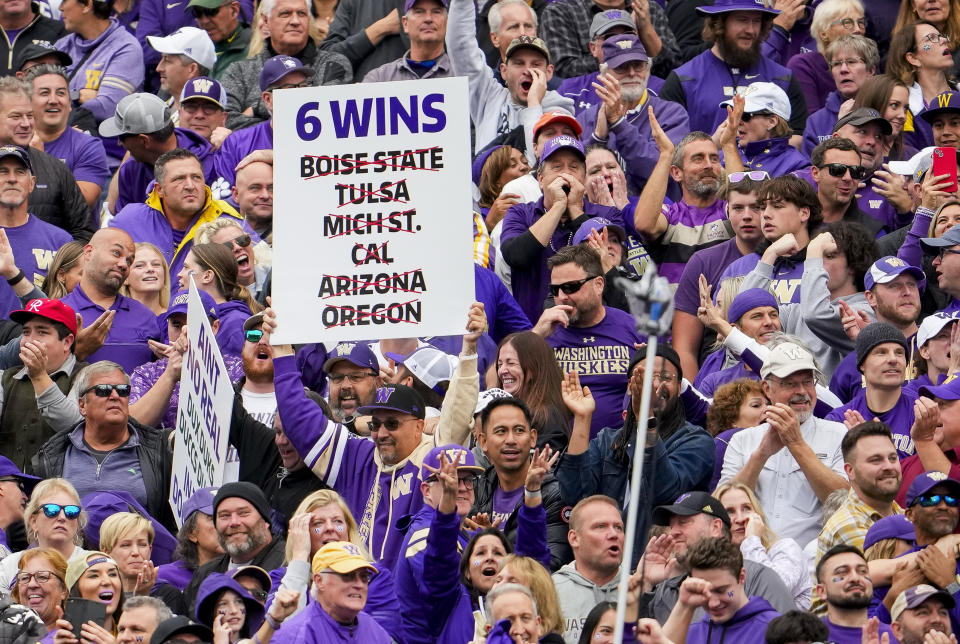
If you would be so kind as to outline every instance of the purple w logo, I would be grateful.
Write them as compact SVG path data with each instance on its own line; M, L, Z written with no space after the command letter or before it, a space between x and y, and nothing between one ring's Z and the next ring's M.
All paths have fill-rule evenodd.
M379 404L387 403L390 397L395 390L394 388L388 388L384 387L377 390L376 401Z

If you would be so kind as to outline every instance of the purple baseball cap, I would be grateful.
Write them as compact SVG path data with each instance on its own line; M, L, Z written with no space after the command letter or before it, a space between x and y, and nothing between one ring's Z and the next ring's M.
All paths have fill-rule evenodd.
M923 603L932 598L938 598L947 609L953 609L957 603L949 592L937 588L928 584L919 584L904 591L896 598L890 610L892 621L898 620L901 615L905 610L918 608Z
M778 15L781 11L767 7L764 0L716 0L712 6L701 6L697 7L697 11L702 14L713 15L724 13L739 11L757 11L773 15Z
M375 355L367 343L360 342L342 342L335 346L329 357L324 363L323 368L326 373L330 373L333 367L340 361L346 361L358 367L370 369L376 373L379 373L379 363Z
M177 292L172 298L166 312L161 315L159 321L161 325L165 325L169 316L178 313L187 314L188 310L189 294L189 290L185 289ZM216 303L212 296L206 292L198 289L201 301L209 319L219 319L217 311Z
M404 6L404 13L409 12L416 4L420 0L406 0ZM449 4L448 0L435 0L442 4L445 8L449 8Z
M207 515L212 517L214 513L213 502L220 487L213 486L198 489L183 505L181 509L181 516L185 520L194 512L199 511Z
M868 530L865 537L863 548L864 551L881 540L893 538L913 542L915 539L915 532L913 523L902 514L894 514L880 519L873 523Z
M873 263L864 276L865 290L872 290L877 283L885 284L895 279L903 273L907 273L913 276L918 282L918 287L923 288L925 277L924 272L919 268L911 265L899 258L894 256L884 256Z
M618 235L622 243L626 241L626 234L623 228L602 217L595 217L588 220L581 225L572 239L571 245L577 245L585 241L591 232L595 230L599 231L606 227Z
M14 479L21 484L24 492L29 495L36 484L43 479L23 473L10 459L0 455L0 477L10 478Z
M459 457L460 462L457 468L458 472L463 471L473 472L478 474L483 472L485 469L477 465L474 457L471 451L460 445L456 444L450 444L446 445L433 447L424 459L421 468L421 480L425 480L434 475L427 466L431 467L435 469L440 469L441 463L441 455L445 454L448 462L452 462Z
M920 496L925 494L938 485L943 485L950 488L952 494L960 498L960 482L957 481L938 471L928 471L917 476L911 484L906 495L906 507L912 506Z
M181 103L187 100L196 99L202 99L213 103L225 110L227 102L227 94L221 83L215 79L204 76L200 76L187 81L182 90L180 98Z
M264 64L259 75L259 86L262 91L266 91L268 88L277 83L290 73L297 71L301 71L309 77L312 76L312 71L304 66L301 61L296 58L284 55L277 55L267 60Z
M954 377L950 377L941 384L934 386L921 386L918 391L919 395L929 398L937 398L949 401L960 400L960 378Z
M934 118L942 114L960 112L960 92L949 90L939 94L920 112L919 116L931 124Z
M605 39L602 48L604 61L610 68L615 69L628 62L632 61L649 62L649 57L644 46L637 36L633 34L622 34Z
M541 151L540 163L544 162L553 154L562 149L571 149L580 155L581 159L585 160L584 148L579 139L565 135L560 135L546 141Z

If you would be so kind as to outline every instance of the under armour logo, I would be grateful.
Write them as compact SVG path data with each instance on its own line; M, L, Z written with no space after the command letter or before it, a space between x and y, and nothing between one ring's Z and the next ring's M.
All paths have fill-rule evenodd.
M590 342L595 342L595 338L594 336L588 336L590 337L585 337L581 340L585 343Z
M383 404L388 402L392 394L396 389L392 387L384 387L377 390L376 399L377 404Z
M38 299L34 299L29 302L26 306L26 310L33 312L39 312L40 308L43 304L42 300Z

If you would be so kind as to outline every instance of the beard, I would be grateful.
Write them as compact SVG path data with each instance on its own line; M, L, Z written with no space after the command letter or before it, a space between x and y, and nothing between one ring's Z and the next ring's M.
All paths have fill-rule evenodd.
M646 82L641 82L637 83L621 83L621 98L624 103L632 104L640 101L647 87Z
M265 365L261 366L255 358L248 359L246 355L242 356L243 370L247 380L256 383L269 383L273 382L274 374L273 364L271 360Z
M835 596L828 593L826 599L826 604L842 609L859 610L867 608L870 606L873 594L865 591L861 596L844 596L846 595Z
M759 39L755 40L749 49L744 50L737 46L735 42L728 42L726 34L723 34L716 42L722 58L729 66L737 68L750 68L760 60L761 56L760 48L761 44Z
M249 554L270 542L270 537L269 528L265 523L250 529L242 543L238 543L227 540L226 536L218 533L218 541L222 549L234 559L236 560Z

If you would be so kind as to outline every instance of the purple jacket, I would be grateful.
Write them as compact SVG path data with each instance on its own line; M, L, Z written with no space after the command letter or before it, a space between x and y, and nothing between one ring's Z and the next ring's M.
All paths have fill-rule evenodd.
M358 613L356 623L349 625L340 624L330 617L318 602L308 602L307 606L297 614L285 621L282 627L272 638L278 644L291 644L295 642L299 644L335 644L346 643L369 644L391 644L391 639L388 633L371 617L364 612Z
M789 144L789 137L778 138L751 142L739 148L744 165L751 169L767 171L771 177L776 177L810 166L809 157Z
M273 150L273 137L272 120L267 120L252 126L235 131L226 138L220 148L213 156L215 183L210 183L215 198L232 201L231 189L235 182L235 169L239 162L250 153L256 150L262 149Z
M721 644L725 642L757 643L765 641L764 636L769 622L780 615L763 597L750 597L747 604L740 609L727 621L721 624L717 624L711 621L707 614L700 621L690 625L686 640L688 644Z
M192 578L194 571L188 569L182 560L178 560L170 563L161 565L157 567L157 577L155 587L164 584L169 584L177 588L182 591L185 590Z
M67 72L74 74L69 86L71 93L84 89L97 89L97 97L84 103L82 107L90 111L98 122L113 116L118 102L126 96L142 89L144 78L143 50L139 42L115 18L111 18L109 27L98 37L90 41L83 40L78 34L71 33L56 42L55 48L68 54L74 62ZM82 60L83 67L76 69ZM92 54L86 57L92 49Z
M734 365L721 370L708 374L702 381L698 388L703 396L713 397L715 391L720 386L738 379L746 379L759 380L759 374L748 369L743 361L739 361Z
M113 322L103 346L87 358L89 364L102 360L110 360L121 365L127 374L132 373L137 367L154 359L154 355L148 344L149 339L159 340L155 314L138 301L118 294L114 303L110 308L116 312ZM77 313L81 314L85 324L90 324L107 310L91 301L78 284L73 291L60 299Z
M593 83L597 81L599 70L584 75L563 79L556 88L557 93L574 101L575 107L575 115L579 118L580 114L592 106L602 102L596 94ZM649 76L646 88L657 94L663 85L664 80L656 76Z
M837 121L840 107L845 100L839 92L834 90L827 97L824 107L815 112L808 118L806 127L803 133L803 138L801 152L809 158L816 145L832 136L834 126Z
M136 26L136 37L143 51L145 66L152 70L160 59L160 53L153 49L147 40L147 36L166 36L185 26L198 26L191 10L187 8L188 1L171 2L167 0L141 0L139 11L139 20ZM253 0L240 0L240 24L251 24L251 19L253 15Z
M120 228L129 233L135 242L150 242L159 247L170 268L170 273L173 277L178 274L192 245L196 231L201 225L221 217L234 217L241 226L245 221L234 209L224 202L212 199L208 188L204 207L197 215L179 244L175 244L173 230L162 210L162 203L155 186L144 203L130 203L110 221L109 226ZM173 291L177 290L176 279L171 286Z
M890 427L900 460L907 458L915 453L915 447L910 432L914 417L913 409L917 396L906 391L902 392L893 408L883 413L878 413L869 409L866 399L866 388L861 388L849 403L835 409L827 415L826 419L844 422L844 415L847 410L853 410L859 412L866 421L872 421L875 417Z
M808 51L794 56L786 63L786 67L791 70L802 90L809 112L814 113L825 106L828 95L836 89L836 84L831 74L825 58L817 51Z
M514 297L530 321L535 322L540 317L547 294L549 279L547 260L561 248L570 244L580 224L592 217L603 217L624 228L627 233L636 235L633 213L629 205L623 210L600 205L584 200L584 215L578 218L578 222L561 222L555 230L548 245L542 248L528 229L546 213L543 197L534 202L516 204L510 207L504 219L501 237L501 255L512 268L512 289ZM524 252L534 244L539 249L539 253Z
M120 166L118 180L118 195L115 212L119 213L126 205L145 202L149 196L150 184L155 180L153 167L135 159L130 158ZM205 181L206 185L211 185L216 178L213 159L213 148L208 141L192 130L180 128L176 128L175 132L178 147L186 149L197 155L203 166Z
M492 270L482 267L474 263L476 300L484 304L484 311L488 321L488 331L494 342L498 343L511 333L528 330L533 326L513 296L506 288L503 283Z
M241 300L232 300L216 305L217 313L221 324L216 335L216 339L222 354L241 355L245 341L243 325L246 320L253 315L247 304Z
M353 435L344 427L328 419L320 408L307 400L293 355L274 359L274 375L278 412L283 419L285 434L317 476L341 495L358 522L361 536L374 559L392 567L400 552L403 536L395 524L400 517L416 514L424 504L419 485L422 460L433 444L427 436L408 458L391 468L381 464L373 441Z
M606 141L597 138L594 133L601 104L596 104L578 115L578 119L583 127L582 141L585 147L593 143L603 143L623 159L629 191L633 194L639 194L645 184L659 157L659 150L652 137L647 110L648 106L652 106L657 120L663 130L675 145L690 131L689 122L686 111L679 104L664 100L648 92L637 108L629 112L611 128Z
M752 82L764 81L772 82L782 88L790 98L792 113L790 124L793 131L802 132L808 115L801 91L789 69L767 58L761 57L757 63L749 68L732 68L708 49L675 70L668 77L660 94L662 98L679 103L687 109L691 131L703 131L711 134L726 117L726 110L720 107L721 102L732 97L736 88L749 86Z

